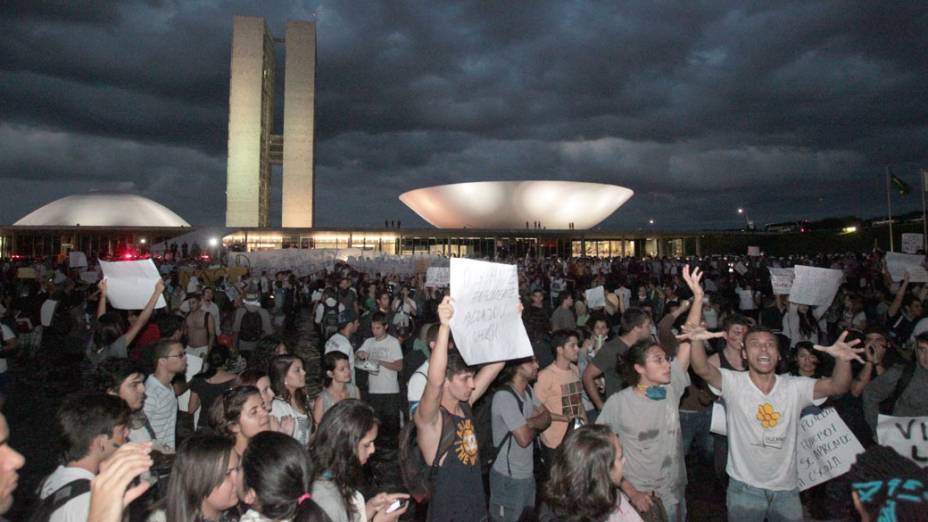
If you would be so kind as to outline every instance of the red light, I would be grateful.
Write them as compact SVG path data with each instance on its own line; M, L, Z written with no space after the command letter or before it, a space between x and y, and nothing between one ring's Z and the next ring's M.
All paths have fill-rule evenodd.
M123 257L128 260L133 258L133 255L130 253L125 253Z

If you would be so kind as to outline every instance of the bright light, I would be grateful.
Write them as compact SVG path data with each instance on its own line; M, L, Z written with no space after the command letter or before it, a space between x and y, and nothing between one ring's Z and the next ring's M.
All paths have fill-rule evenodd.
M215 237L213 237L209 239L209 245L210 247L214 247L218 246L219 242L217 238Z
M845 227L841 230L845 233L853 233L857 231L857 227L855 226L847 226L849 227Z
M145 244L147 243L147 239L145 238L141 238L140 241L141 244Z
M653 219L649 219L649 224L653 225L654 224L654 220Z
M133 254L129 253L125 253L123 256L124 259L129 260L133 259Z
M743 214L744 213L744 209L742 208L738 208L737 211L739 214Z

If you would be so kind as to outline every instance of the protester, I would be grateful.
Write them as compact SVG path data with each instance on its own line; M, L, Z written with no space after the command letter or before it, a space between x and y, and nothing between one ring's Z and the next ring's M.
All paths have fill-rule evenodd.
M207 354L206 365L206 370L194 376L190 383L190 394L188 410L194 412L201 408L196 427L198 430L208 425L207 413L214 401L226 390L236 384L238 376L227 369L233 362L230 351L226 346L216 346Z
M250 385L241 385L226 390L215 400L208 413L209 425L216 433L234 441L234 448L239 456L243 455L251 439L259 433L272 430L269 413L263 402L258 389ZM292 433L292 419L288 424Z
M618 357L627 351L630 346L649 338L651 334L652 320L644 311L638 308L628 308L622 315L621 323L622 327L622 334L605 343L584 371L582 380L585 391L597 410L601 410L606 400L610 396L621 389L623 384L619 373L616 369ZM605 392L600 393L597 381L601 376L604 380Z
M11 447L9 442L10 434L10 429L5 417L1 412L0 415L0 520L5 520L1 517L11 508L13 501L13 494L16 489L18 481L18 471L25 465L25 459L21 454Z
M155 284L151 296L143 309L138 315L137 319L126 332L122 331L121 318L113 312L107 313L106 300L107 285L105 279L98 284L100 293L96 315L97 321L93 335L93 343L88 349L87 358L94 366L109 358L128 358L128 352L129 346L146 325L164 289L164 283L159 279Z
M312 411L312 403L306 394L306 375L303 362L299 357L288 355L277 356L271 360L269 370L270 383L275 396L271 406L270 415L282 424L287 417L292 418L294 422L293 436L303 445L308 444L312 428L312 420L310 416Z
M184 374L187 364L185 352L182 343L175 341L166 341L162 340L153 347L153 355L155 362L155 371L146 379L145 388L146 398L143 409L146 416L155 434L154 439L161 445L171 450L175 449L175 433L178 407L177 392L172 384L175 376Z
M357 351L356 355L359 359L377 364L378 370L369 375L367 381L367 401L374 409L385 435L392 438L399 432L401 407L398 374L403 368L403 353L399 341L388 333L388 325L384 314L375 311L371 321L372 337L366 339Z
M189 312L184 321L184 330L187 341L186 351L189 355L193 355L205 359L208 353L214 344L217 329L213 317L204 307L201 295L197 293L187 295L186 303L189 308Z
M91 493L88 522L123 522L124 512L130 504L148 491L152 484L147 480L140 480L133 484L140 476L151 468L153 461L149 454L151 450L151 443L129 443L122 446L108 459L101 464L100 472L91 482Z
M352 344L351 339L359 327L359 323L355 315L346 312L339 315L337 331L325 342L325 355L334 351L340 352L348 357L352 384L356 386L355 359L355 350Z
M432 465L440 442L445 415L449 415L455 427L454 449L441 457L430 504L428 519L434 521L455 520L463 522L483 520L488 516L480 469L478 451L471 407L485 392L503 367L504 362L488 364L476 372L465 363L458 352L449 350L450 323L453 313L450 297L445 297L438 308L440 324L435 345L430 356L427 383L421 399L413 417L418 434L418 444L428 465ZM462 496L459 491L468 491Z
M259 340L263 337L274 334L274 330L269 312L262 307L260 295L251 291L245 295L241 306L236 312L233 322L232 330L233 334L233 344L242 352L250 355L255 349Z
M342 400L351 398L359 400L360 396L358 389L351 384L351 374L348 357L340 351L326 353L323 359L323 389L313 403L313 414L314 422L318 425L326 411Z
M238 503L238 492L241 487L241 471L240 458L229 439L220 436L197 434L185 440L178 449L167 488L167 495L163 511L155 512L148 522L230 522L238 520L238 513L234 510Z
M617 436L607 426L587 425L572 431L565 439L561 450L556 453L550 471L550 477L545 487L545 501L541 509L540 522L642 522L641 518L632 506L629 500L619 488L623 481L624 460L622 447Z
M863 393L863 405L865 417L872 430L876 434L878 415L882 414L911 417L916 416L928 416L928 355L928 332L919 335L916 339L916 347L913 359L888 369L868 384Z
M552 421L547 429L543 431L540 437L543 448L546 452L546 459L550 460L550 454L559 447L570 425L577 422L586 423L586 412L582 402L582 383L577 365L579 355L578 334L572 330L557 330L552 335L552 342L555 361L539 372L535 388L539 401L549 410Z
M517 522L527 510L531 510L535 505L535 494L536 488L534 462L536 437L551 424L551 414L535 395L530 384L537 378L538 365L534 357L508 361L500 376L503 385L494 393L491 408L491 423L493 434L493 443L497 450L490 476L490 519L499 522Z
M387 509L396 500L408 499L409 495L401 493L379 493L366 502L358 489L363 483L363 467L375 450L374 442L377 437L379 424L372 407L357 399L345 399L332 407L324 416L310 446L310 456L314 466L312 485L312 498L326 513L333 522L385 522L397 520L406 510L406 506L388 513Z
M276 432L264 432L255 436L242 458L242 499L249 507L248 511L240 518L238 522L329 522L330 520L314 500L311 493L312 477L309 458L303 445L292 438Z

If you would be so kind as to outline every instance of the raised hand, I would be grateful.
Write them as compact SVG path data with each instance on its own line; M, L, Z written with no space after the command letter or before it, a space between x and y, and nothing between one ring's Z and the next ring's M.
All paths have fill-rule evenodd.
M682 275L684 280L694 295L694 297L702 297L704 293L700 284L704 274L702 272L699 267L695 267L690 271L689 265L684 265Z
M813 349L829 354L837 360L846 361L851 361L855 360L862 363L866 362L859 355L865 352L864 348L855 347L860 344L860 340L856 339L850 342L845 341L849 331L844 331L839 337L833 345L827 346L815 345Z
M695 326L687 324L683 324L682 329L683 333L674 337L681 341L685 340L696 341L705 341L714 338L721 338L726 336L725 331L713 332L709 332L704 325Z
M450 321L453 316L454 312L452 301L450 296L445 296L441 302L438 307L438 313L440 324L447 326L450 325Z

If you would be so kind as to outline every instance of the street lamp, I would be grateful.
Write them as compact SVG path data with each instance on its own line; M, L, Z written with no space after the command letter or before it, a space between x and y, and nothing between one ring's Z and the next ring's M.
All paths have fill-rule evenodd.
M218 247L218 239L215 237L211 237L209 240L209 246L213 248L215 248L217 245Z
M654 223L654 219L649 219L649 221L648 221L650 225L653 225Z
M753 228L752 223L749 218L748 215L747 211L743 208L738 208L737 211L738 214L743 216L745 221L745 230L750 230Z

